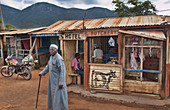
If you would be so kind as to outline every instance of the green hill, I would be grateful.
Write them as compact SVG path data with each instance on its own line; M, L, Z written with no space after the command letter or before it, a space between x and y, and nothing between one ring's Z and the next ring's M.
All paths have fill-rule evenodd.
M112 11L105 8L96 7L87 9L87 10L80 9L74 8L68 8L70 9L60 7L55 5L44 2L40 2L32 5L22 10L20 10L4 5L2 5L2 11L5 25L6 24L11 24L15 26L17 28L33 28L45 26L48 26L58 21L59 20L79 20L83 19L84 13L86 13L86 18L84 19L90 19L103 18L107 18L116 17L116 16Z

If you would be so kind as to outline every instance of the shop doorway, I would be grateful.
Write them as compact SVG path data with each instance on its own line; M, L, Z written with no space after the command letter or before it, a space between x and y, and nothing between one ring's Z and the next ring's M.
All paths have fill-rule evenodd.
M71 84L72 80L70 76L69 78L69 74L73 74L72 67L71 63L74 58L75 58L75 54L78 53L80 54L80 59L81 67L83 70L84 72L84 40L64 40L63 43L63 55L62 55L64 59L66 70L67 75L66 76L67 82L66 80L67 84Z

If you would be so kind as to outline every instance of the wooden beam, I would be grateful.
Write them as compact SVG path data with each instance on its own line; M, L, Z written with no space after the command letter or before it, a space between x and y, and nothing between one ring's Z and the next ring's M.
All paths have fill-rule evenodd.
M122 93L123 92L124 82L124 75L122 69L122 65L120 68L120 92Z
M4 62L3 49L3 41L2 43L3 40L1 36L0 40L1 46L1 57L3 60L2 61Z
M92 50L92 56L94 53L93 54L94 50L94 37L92 37L92 48L91 52Z
M123 50L123 68L125 68L125 37L123 35L122 39L123 37L123 48L122 46Z
M121 34L119 32L118 37L118 59L120 65L121 63Z
M84 88L85 90L89 90L90 89L89 84L89 78L90 70L90 66L88 64L88 49L87 45L88 47L88 43L85 39L84 42Z
M168 28L167 29L167 34L165 35L167 35L166 39L167 37L166 48L166 76L165 81L166 79L165 84L165 98L168 98L169 96L169 85L170 81L169 83L170 77L170 66L169 57L170 59L169 54L170 56L169 49L169 43L170 31L170 27Z
M38 61L38 42L36 40L36 45L35 50L36 48L36 55Z
M141 48L141 47L145 48L149 47L150 48L161 48L161 46L148 46L136 45L125 45L125 47L137 47Z
M36 42L37 38L35 38L34 41L33 45L30 50L31 54L33 50Z
M64 44L63 40L60 40L60 48L62 56L63 57L64 57L63 54L64 56L64 51L63 42Z
M78 49L78 40L76 40L76 52L77 54L79 50Z
M163 58L163 41L161 41L161 45L160 56L159 63L160 61L159 66L159 71L162 71L162 66L163 62L162 64ZM165 73L162 72L160 73L159 74L159 78L158 79L160 80L158 80L160 84L160 86L161 90L160 88L161 93L161 97L164 97L164 88L163 90L164 86L163 88L164 85L162 85L162 79L163 75L161 75Z
M31 50L32 42L32 38L30 34L30 48Z
M17 51L17 35L15 35L15 52L16 60L18 56Z
M90 48L89 46L90 52L89 50L90 58L90 63L92 63L92 39L90 37L89 42L89 44Z
M143 70L143 50L144 52L143 48L141 48L141 57L140 62L141 60L141 64L140 67L141 65L141 70ZM143 79L143 72L140 72L140 81L144 80ZM142 43L142 47L143 45L144 41L143 40L144 40L142 36L142 41L141 40Z
M166 43L166 64L170 63L169 62L169 36L167 36L166 40L167 38ZM168 35L168 34L167 33L167 35Z

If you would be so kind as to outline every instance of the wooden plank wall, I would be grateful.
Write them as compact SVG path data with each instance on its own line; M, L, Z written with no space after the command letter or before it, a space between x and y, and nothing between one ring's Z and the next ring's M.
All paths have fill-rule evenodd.
M71 83L72 80L71 77L68 76L68 74L72 74L71 62L72 60L75 56L76 49L75 51L76 47L76 41L70 40L65 40L63 41L64 45L64 56L63 56L65 64L66 70L66 81L67 85Z
M156 94L160 94L160 89L161 91L160 84L155 82L156 83L152 82L145 82L137 81L125 80L124 83L124 91L129 91L138 92L145 93Z
M165 86L165 98L168 98L169 94L169 90L170 92L169 88L170 84L169 85L170 81L169 82L170 78L170 38L169 40L170 34L170 26L165 29L167 29L167 33L165 34L167 34L166 41L166 77L165 81L166 79Z
M105 65L91 65L90 68L90 81L89 79L90 84L90 88L93 89L104 90L115 91L119 91L120 93L121 89L121 84L122 86L121 79L121 68L122 70L121 66L113 65L109 65L103 64ZM113 75L113 74L115 71L115 74L116 76ZM109 73L112 71L113 73ZM110 74L107 74L108 73Z

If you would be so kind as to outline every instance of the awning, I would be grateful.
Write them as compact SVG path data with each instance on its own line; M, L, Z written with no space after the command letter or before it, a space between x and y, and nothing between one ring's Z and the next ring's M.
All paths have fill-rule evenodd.
M166 38L163 32L161 31L131 31L127 30L129 31L125 30L119 30L119 33L122 33L131 35L140 36L153 39L161 40L165 40Z
M48 37L55 36L59 36L59 34L57 33L45 33L41 34L31 34L31 37Z
M24 29L18 29L10 31L8 31L0 32L0 35L15 35L24 34L28 34L32 32L39 31L47 28L45 27L41 27L39 28Z

